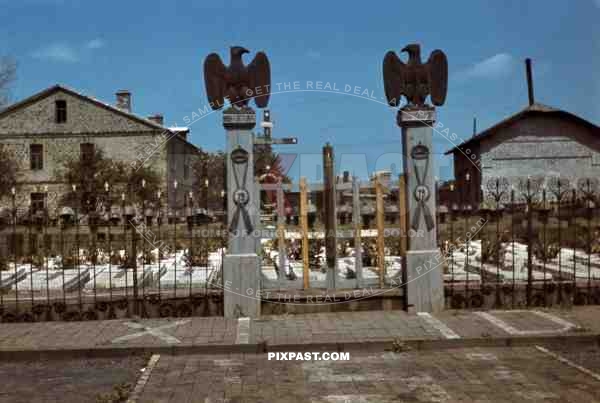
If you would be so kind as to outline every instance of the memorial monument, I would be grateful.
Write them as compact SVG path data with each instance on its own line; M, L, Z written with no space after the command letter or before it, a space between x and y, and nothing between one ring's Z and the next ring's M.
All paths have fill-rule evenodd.
M446 55L440 50L433 51L426 63L422 63L419 44L410 44L401 51L408 53L408 61L404 62L391 50L385 55L383 63L383 74L386 97L390 106L399 107L402 95L406 98L407 104L398 110L397 121L402 133L404 172L406 177L405 186L407 213L407 227L409 231L408 247L405 260L407 304L409 310L420 312L437 312L444 308L444 297L442 267L443 259L437 246L436 225L436 200L432 151L432 135L435 122L435 106L443 105L446 97L448 68ZM434 106L426 105L426 99L429 95Z
M252 129L256 126L256 113L248 104L252 98L258 108L265 108L269 102L270 84L270 66L267 56L262 52L258 52L252 62L245 67L241 56L250 52L243 47L233 46L230 52L230 66L225 66L218 55L214 53L207 56L204 63L204 74L207 97L212 110L222 109L226 98L230 105L223 113L223 125L226 131L227 208L229 238L227 253L223 261L224 317L260 317L260 258L257 253L260 242L259 234L255 230L258 223L258 212L260 207L259 190L254 181L253 146L254 142Z

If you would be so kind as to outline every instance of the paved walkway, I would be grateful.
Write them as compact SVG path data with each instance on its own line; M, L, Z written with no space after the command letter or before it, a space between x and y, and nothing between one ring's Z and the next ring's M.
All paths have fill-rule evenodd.
M124 384L135 385L141 373L140 369L145 368L149 358L138 355L122 357L91 358L93 359L80 358L69 360L61 360L59 365L53 360L0 361L0 403L98 403L107 403L111 401L107 399L102 400L97 398L103 395L112 394L119 390L127 390Z
M110 355L138 350L168 353L180 349L190 352L222 353L275 351L293 347L310 350L316 348L345 350L369 348L371 344L375 350L381 351L381 344L400 342L422 348L446 346L503 345L510 343L532 344L541 338L567 338L598 343L600 339L600 305L563 310L461 311L447 311L437 315L421 314L412 315L399 311L350 312L273 316L256 319L229 319L214 317L73 322L0 323L0 358L17 358L21 355L31 357L41 354L64 356L69 351L73 354Z
M281 361L269 360L265 354L252 354L160 356L139 393L131 401L138 403L219 403L248 402L313 403L472 402L600 402L600 376L595 372L600 364L599 349L549 350L541 345L509 348L461 348L440 351L349 353L348 361L294 360ZM576 364L573 360L584 353L587 359Z

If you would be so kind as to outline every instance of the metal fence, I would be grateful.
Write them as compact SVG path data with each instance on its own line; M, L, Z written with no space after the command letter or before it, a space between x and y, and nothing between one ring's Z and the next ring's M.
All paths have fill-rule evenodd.
M222 315L222 287L221 264L227 237L224 224L205 209L193 208L192 202L179 209L158 208L158 204L141 206L127 205L123 204L84 214L73 208L62 208L52 213L43 208L34 212L30 207L22 211L14 205L0 220L0 311L4 322L62 319L71 320L114 318L133 315L146 316L163 316Z
M226 219L223 215L215 217L206 209L197 208L190 198L179 209L159 207L161 203L145 202L143 207L121 203L82 215L78 209L62 208L51 214L45 210L20 210L16 206L0 215L0 308L2 321L105 319L135 315L160 316L223 315L222 259L228 238ZM447 307L476 308L541 306L600 303L600 236L598 179L585 179L572 184L560 179L546 181L527 179L511 185L507 179L493 179L483 186L478 200L471 199L474 192L451 188L449 200L443 200L437 211L439 245L447 259L442 263ZM336 266L328 267L325 250L325 219L322 206L323 185L301 182L296 185L262 185L261 224L261 290L316 290L386 289L386 294L402 299L406 272L403 263L408 241L403 178L385 181L379 179L362 183L353 177L336 184Z
M453 308L477 308L567 305L600 304L600 239L598 178L581 179L572 184L567 179L553 178L548 180L527 178L515 181L511 185L509 179L493 178L482 186L479 200L468 200L466 195L473 194L464 189L452 189L448 209L439 209L438 215L440 244L447 257L445 273L447 304Z
M225 215L215 217L207 208L198 208L193 200L187 196L179 208L161 206L160 200L145 200L141 203L129 202L125 196L115 199L106 196L97 207L84 211L74 207L59 207L50 212L43 204L22 209L14 204L0 214L0 309L3 321L107 319L135 315L158 316L221 315L223 307L222 258L227 246L228 233ZM331 284L327 280L324 226L321 198L324 190L322 184L262 185L261 221L257 227L261 232L261 290L294 290L378 288L398 288L402 281L398 195L398 183L360 182L355 180L341 183L336 187L336 198L339 207L336 216L337 267L333 268Z
M265 230L262 242L263 257L262 274L262 290L345 290L394 288L401 292L402 278L402 235L405 231L401 224L400 187L397 179L362 181L348 177L339 181L333 190L326 190L322 183L308 183L303 179L297 184L262 184L266 202L262 205L263 229L272 228L272 234ZM336 206L333 221L333 228L327 228L323 196L326 191L333 191ZM327 251L327 238L333 238L334 246ZM327 261L329 252L335 254L334 265Z

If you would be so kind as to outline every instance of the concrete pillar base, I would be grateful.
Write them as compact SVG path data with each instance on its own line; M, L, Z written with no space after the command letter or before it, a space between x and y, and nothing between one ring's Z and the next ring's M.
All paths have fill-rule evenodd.
M424 312L435 313L444 310L444 292L442 271L443 269L443 258L439 250L425 250L423 251L408 251L406 255L407 273L407 282L406 287L409 312Z
M225 256L223 262L224 309L224 317L229 318L245 317L258 318L260 314L261 301L259 296L260 284L260 257L255 253L247 254L233 254Z

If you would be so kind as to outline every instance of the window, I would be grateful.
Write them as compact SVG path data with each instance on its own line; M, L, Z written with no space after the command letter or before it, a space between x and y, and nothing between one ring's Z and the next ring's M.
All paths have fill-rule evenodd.
M45 205L45 197L44 193L31 193L30 197L31 203L31 212L34 214L39 211L44 211Z
M95 149L95 147L93 143L84 143L80 144L80 157L82 161L88 161L92 160L94 155Z
M66 101L62 100L58 100L56 101L55 102L55 122L58 123L65 123L67 120L67 108Z
M30 144L30 170L43 170L43 145L39 144Z
M29 250L36 250L39 248L38 241L38 234L29 233L28 246Z

